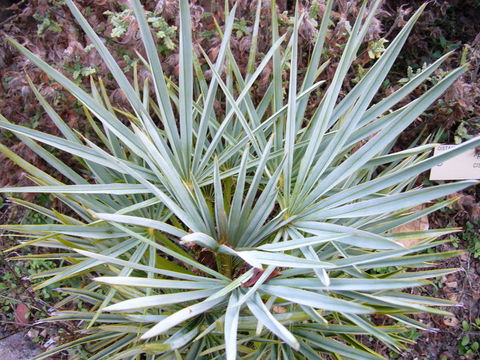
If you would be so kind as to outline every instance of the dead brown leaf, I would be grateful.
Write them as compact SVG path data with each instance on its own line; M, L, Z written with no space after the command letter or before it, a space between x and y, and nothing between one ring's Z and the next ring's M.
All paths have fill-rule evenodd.
M459 321L456 317L452 316L445 316L443 320L443 323L447 326L451 327L455 327L458 326L459 322Z
M423 216L423 217L405 224L397 227L392 230L392 233L412 232L419 231L424 231L429 229L429 223L428 216ZM420 241L416 239L406 239L404 240L400 240L398 241L407 247L411 247ZM413 211L421 211L427 206L423 204L414 208Z
M29 310L27 306L23 303L19 303L21 304L18 304L15 310L15 321L20 324L28 324L29 322Z

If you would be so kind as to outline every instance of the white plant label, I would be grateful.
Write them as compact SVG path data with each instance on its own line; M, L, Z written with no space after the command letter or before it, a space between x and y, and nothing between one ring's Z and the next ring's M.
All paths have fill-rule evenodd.
M480 152L475 149L470 149L457 156L437 165L430 170L430 180L452 180L475 179L480 179ZM434 155L438 155L458 146L459 145L438 145L434 151Z

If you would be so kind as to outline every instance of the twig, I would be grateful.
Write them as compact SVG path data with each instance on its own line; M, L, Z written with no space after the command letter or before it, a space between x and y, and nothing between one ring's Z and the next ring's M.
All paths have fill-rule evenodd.
M21 0L21 1L6 8L2 9L4 11L13 11L18 10L20 6L24 3L25 3L25 0ZM2 26L16 16L16 15L14 12L13 14L1 22L0 21L0 26Z

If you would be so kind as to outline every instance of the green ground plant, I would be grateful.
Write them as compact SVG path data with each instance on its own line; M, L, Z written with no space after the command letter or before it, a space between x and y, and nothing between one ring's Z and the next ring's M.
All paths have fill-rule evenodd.
M460 244L464 247L471 253L474 258L480 258L480 220L475 221L471 222L468 221L465 225L464 232L457 234L452 237L452 245L457 248Z
M76 97L84 107L85 119L96 133L95 141L69 128L32 83L32 90L63 136L55 136L15 124L2 117L0 127L12 132L64 177L61 182L22 159L3 145L0 151L27 171L36 186L2 188L2 193L46 193L58 198L71 210L63 213L18 199L12 200L49 218L54 223L1 226L23 238L22 245L47 249L34 259L50 260L59 266L31 276L44 281L34 286L38 290L67 279L83 277L85 286L62 289L68 296L57 305L58 312L46 321L80 321L79 339L41 354L38 359L85 344L91 359L237 359L326 359L383 359L358 339L364 334L383 342L392 352L403 352L410 342L408 329L423 329L427 327L410 316L419 312L450 314L435 307L455 305L451 301L413 295L406 289L430 283L426 280L447 274L455 269L422 270L436 261L458 254L426 251L444 242L436 238L459 230L445 229L400 233L391 230L454 202L452 198L416 211L416 206L472 186L476 181L463 181L425 187L415 187L417 176L437 164L480 144L478 136L441 155L428 157L435 144L416 144L404 151L392 152L397 136L419 116L465 71L465 65L448 73L420 97L402 106L396 106L439 68L449 53L422 69L389 96L373 104L374 95L383 84L424 5L411 18L354 87L342 98L342 86L362 43L380 1L362 5L331 83L316 80L329 63L322 56L333 3L329 0L303 80L298 78L298 35L303 16L297 11L290 34L279 36L277 14L272 1L272 47L257 63L256 46L252 46L248 71L242 74L228 44L234 31L235 7L227 11L220 49L214 63L202 52L200 57L193 51L188 0L180 0L179 83L164 76L156 45L140 1L130 2L147 55L140 60L151 73L151 80L129 82L120 66L71 0L66 3L113 75L130 105L130 111L119 110L111 102L102 82L91 82L91 92L87 92L11 38L11 43L27 58ZM261 74L271 64L272 79L261 101L256 105L249 94ZM58 149L72 155L79 165L71 168L39 144ZM66 311L61 308L71 300L89 304L88 311ZM306 109L312 94L323 96L312 115ZM251 38L256 39L261 12L257 10ZM379 325L368 315L375 314L393 325ZM288 88L285 93L283 73L289 73ZM416 244L406 248L401 241L414 239ZM33 255L16 257L29 262Z
M458 345L458 351L459 355L467 355L469 358L478 354L480 349L480 338L478 335L478 330L480 330L480 318L476 318L470 323L466 321L462 321L462 329L466 334L462 338Z
M0 259L0 264L2 271L0 271L0 309L2 312L3 320L12 324L16 322L16 307L21 303L25 304L30 310L28 317L32 319L48 316L48 303L53 304L61 300L64 296L61 292L55 290L56 287L67 285L79 285L79 277L72 283L65 281L58 284L45 287L39 290L37 294L25 291L28 287L26 279L30 276L34 275L39 272L53 270L58 266L58 262L48 260L44 260L41 255L37 260L33 255L30 261L24 263L8 260L2 252ZM36 224L44 224L53 223L52 220L37 212L32 210L27 210L21 223ZM2 246L9 242L13 244L17 241L13 236L2 232ZM47 206L49 205L49 196L41 193L37 201L42 202ZM30 284L33 285L40 283L42 278L30 280ZM3 198L0 198L0 211L9 211L3 207ZM28 253L27 249L22 249L21 253ZM35 296L42 300L37 302Z
M46 312L45 309L37 309L34 304L30 304L31 300L28 294L24 294L24 289L20 286L11 285L17 283L19 279L24 278L42 271L54 270L58 265L54 261L43 260L31 260L24 265L18 262L11 264L9 268L12 272L6 272L0 275L0 308L4 316L5 320L14 322L15 316L15 309L18 304L23 302L31 305L33 316L45 316ZM55 291L55 286L51 286L43 288L39 290L37 296L47 303L55 303L61 300L63 297L61 293ZM40 283L41 279L32 280L32 284Z
M175 49L176 45L173 39L177 36L177 27L168 25L165 19L161 15L150 12L146 12L147 21L151 26L153 30L153 34L159 40L160 44L157 50L163 53L168 53ZM131 19L133 18L132 14L132 10L127 8L121 12L108 11L104 14L109 15L110 21L113 26L110 36L113 38L121 38L129 29Z
M33 17L39 24L38 25L37 35L40 36L49 31L55 32L59 32L63 30L62 29L60 25L56 22L50 19L50 12L48 12L44 15L38 14L34 14Z

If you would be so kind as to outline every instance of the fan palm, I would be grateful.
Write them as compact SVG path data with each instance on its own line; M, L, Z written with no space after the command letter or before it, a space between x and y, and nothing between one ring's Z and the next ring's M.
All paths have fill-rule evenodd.
M427 157L435 144L416 144L403 151L391 152L395 139L465 71L465 66L455 69L415 100L398 107L402 100L441 66L450 53L430 64L387 98L373 101L424 6L417 11L359 83L341 99L341 89L380 1L362 6L331 82L316 81L328 63L322 57L333 1L329 0L303 80L298 82L298 28L304 18L297 12L289 38L279 35L276 11L272 11L272 46L257 65L242 73L228 45L235 19L235 6L227 13L220 50L214 63L203 53L203 62L193 50L188 0L180 0L179 84L166 77L140 1L131 2L147 57L141 60L151 75L151 83L136 76L133 85L72 0L64 0L102 58L130 104L129 112L113 107L102 82L93 82L89 93L12 39L11 43L32 62L71 93L84 108L85 117L96 134L94 141L71 129L31 83L35 95L63 136L54 136L0 119L0 127L13 133L63 176L62 182L28 163L3 145L0 151L28 172L35 186L2 188L3 193L50 193L70 208L66 215L14 197L12 201L47 216L53 224L2 226L30 239L21 244L48 249L39 255L19 257L24 260L43 258L58 260L59 267L33 276L44 279L37 289L80 275L86 280L83 287L60 289L68 295L57 307L58 311L46 321L78 320L82 326L80 338L38 356L37 360L85 343L92 359L134 359L144 353L147 359L236 359L298 358L375 359L383 358L358 340L359 335L370 335L395 351L402 351L409 340L401 334L409 327L427 328L410 316L419 312L449 314L434 307L454 305L446 300L412 295L407 289L428 284L427 279L450 273L452 269L428 270L434 261L457 254L424 252L444 242L436 239L457 229L444 229L399 233L392 230L453 202L452 198L418 210L417 206L472 186L475 181L462 181L427 187L414 187L417 176L435 165L480 144L478 136L441 155ZM258 105L252 97L252 88L269 63L273 68L271 82ZM79 165L72 168L40 144L69 153ZM75 299L91 304L87 312L59 310ZM306 108L312 94L322 94L322 100L311 114ZM284 97L282 73L289 72L288 92ZM215 111L216 99L225 102L224 112ZM252 45L250 59L257 59L256 45ZM258 33L260 14L257 10L254 27ZM405 239L416 240L413 246L401 245ZM383 326L368 314L380 314ZM204 71L211 71L211 81L205 80Z

